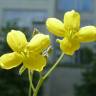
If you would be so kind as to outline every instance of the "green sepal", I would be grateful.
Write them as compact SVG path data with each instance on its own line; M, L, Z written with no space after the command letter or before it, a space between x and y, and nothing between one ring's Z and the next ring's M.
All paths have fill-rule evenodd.
M19 71L19 74L22 75L22 74L26 69L24 65L22 65Z
M35 35L40 33L40 31L36 28L34 28L32 35L32 37L35 36Z

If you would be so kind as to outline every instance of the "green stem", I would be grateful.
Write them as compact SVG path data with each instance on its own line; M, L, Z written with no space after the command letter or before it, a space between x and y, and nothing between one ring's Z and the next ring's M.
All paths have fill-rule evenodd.
M33 77L33 73L32 75L30 70L28 70L28 73L30 85L34 93L35 89L34 86L32 82Z
M40 77L40 78L35 91L34 92L33 96L37 96L39 90L44 80L43 77Z
M39 90L43 82L52 72L57 66L63 57L64 55L64 53L62 53L56 62L51 68L45 75L45 76L42 77L41 75L40 78L35 90L33 96L37 96Z
M63 57L64 55L64 53L62 53L58 59L48 72L47 72L43 78L46 79L52 72L57 66Z
M31 96L31 84L29 87L29 92L28 96Z

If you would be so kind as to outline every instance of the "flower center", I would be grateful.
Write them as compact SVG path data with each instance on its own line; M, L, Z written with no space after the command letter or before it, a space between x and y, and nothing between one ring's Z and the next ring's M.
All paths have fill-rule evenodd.
M67 28L66 27L65 32L66 30L65 37L67 37L67 38L72 40L75 36L75 33L78 32L78 29Z

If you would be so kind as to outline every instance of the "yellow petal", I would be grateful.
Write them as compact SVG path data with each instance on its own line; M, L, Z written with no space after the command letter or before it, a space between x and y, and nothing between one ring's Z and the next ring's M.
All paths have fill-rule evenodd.
M10 69L16 67L22 63L22 56L19 54L15 52L11 53L9 53L5 54L0 57L0 64L1 68L6 69Z
M89 42L96 41L96 27L92 26L85 26L87 27L82 27L79 32L76 33L76 34L81 42Z
M75 51L79 49L80 48L80 44L78 40L76 38L72 40L67 39L69 38L65 38L62 40L58 40L59 44L60 42L60 47L63 52L68 55L73 55Z
M48 48L48 47L50 44L50 40L49 35L39 34L38 34L34 36L30 41L27 46L27 49L32 51L35 52L40 53L47 48Z
M24 50L22 49L26 46L27 42L25 35L20 31L12 30L10 30L12 31L8 33L7 37L7 41L9 45L12 49L14 51L20 52L22 50Z
M46 64L46 60L45 57L41 56L43 55L38 55L32 54L31 56L30 54L28 58L27 56L24 60L24 62L23 62L25 67L31 70L40 71L38 72L42 71Z
M53 18L48 18L46 22L46 25L49 31L55 35L57 36L64 37L64 25L59 19Z
M71 11L69 11L65 13L64 18L64 24L65 30L66 28L69 29L75 29L77 32L79 30L80 24L80 17L79 13L73 10Z

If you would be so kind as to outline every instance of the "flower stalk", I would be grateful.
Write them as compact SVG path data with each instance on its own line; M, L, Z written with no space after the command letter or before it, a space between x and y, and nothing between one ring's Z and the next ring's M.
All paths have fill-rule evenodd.
M44 79L43 77L40 77L39 81L35 90L33 96L37 96L38 92L40 88L43 83Z
M31 88L33 91L34 93L35 89L35 88L32 82L33 80L33 71L32 73L29 69L28 72L29 80ZM29 89L30 91L30 88Z
M31 96L31 85L29 85L29 91L28 96Z
M55 63L54 65L53 63L53 65L49 71L47 72L43 78L46 79L52 72L58 65L62 58L63 58L64 54L63 52Z
M33 96L37 96L39 90L43 82L53 71L58 65L59 63L62 59L64 55L64 53L62 53L58 59L55 63L54 65L53 63L53 65L49 70L44 76L40 75L40 78L36 88L34 92Z

